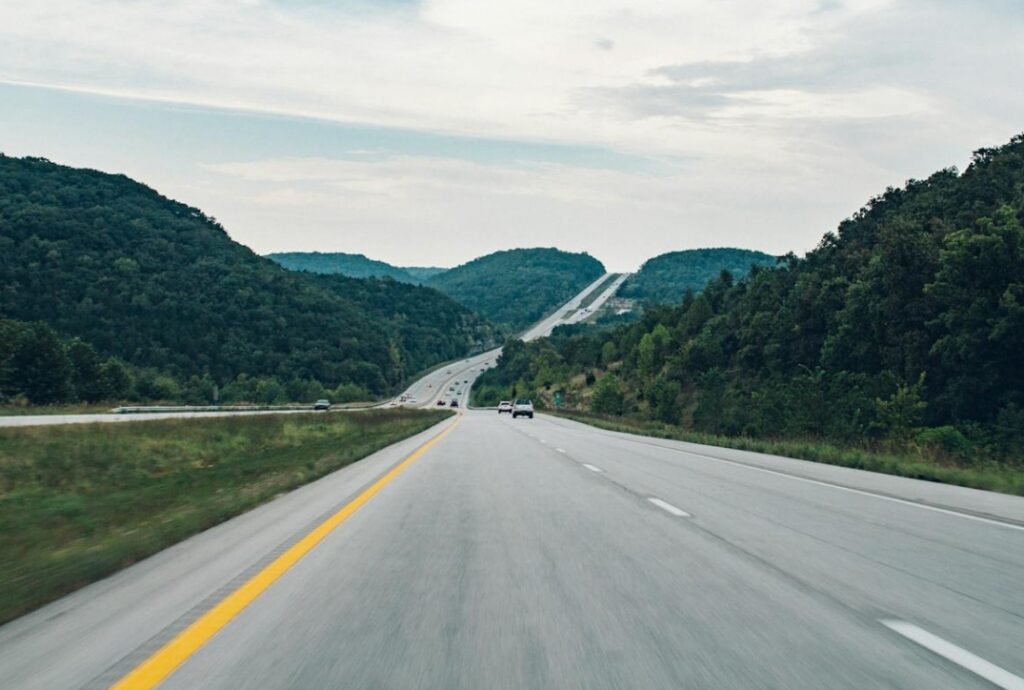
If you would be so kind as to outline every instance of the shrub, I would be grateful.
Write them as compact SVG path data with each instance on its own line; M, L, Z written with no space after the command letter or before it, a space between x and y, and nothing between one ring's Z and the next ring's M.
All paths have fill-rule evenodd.
M952 426L947 425L943 426L922 429L915 435L915 440L918 444L938 449L950 454L963 457L975 448L974 444L958 430Z

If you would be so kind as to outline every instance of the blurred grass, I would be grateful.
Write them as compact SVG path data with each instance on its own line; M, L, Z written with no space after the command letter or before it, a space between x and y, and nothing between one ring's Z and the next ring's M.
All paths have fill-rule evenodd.
M608 430L794 458L935 482L1024 496L1024 472L1021 468L992 461L982 462L969 466L960 465L950 459L940 459L911 448L882 450L841 446L817 440L765 439L723 436L690 431L677 426L661 423L609 417L571 411L547 411L551 415L560 416Z
M105 402L107 403L75 403L52 405L39 405L17 404L0 405L0 416L56 415L67 414L107 413L119 403Z
M427 428L450 416L444 411L387 410L345 414L273 415L0 429L0 622L9 620L255 506L276 495L309 482Z

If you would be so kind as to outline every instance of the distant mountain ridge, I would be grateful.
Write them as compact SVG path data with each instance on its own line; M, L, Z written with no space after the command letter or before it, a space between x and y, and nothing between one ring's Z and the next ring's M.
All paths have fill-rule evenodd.
M600 262L586 254L575 254L552 248L533 248L504 250L483 256L451 269L428 267L399 267L358 254L307 252L272 253L265 256L291 270L323 274L341 274L353 277L388 277L400 282L425 285L440 290L486 319L514 328L526 326L571 297L605 271Z
M660 303L678 303L689 289L699 293L709 281L717 278L724 269L738 279L746 276L753 265L768 266L776 264L776 257L759 251L735 248L705 248L669 252L652 258L645 262L641 268L626 281L618 292L618 296Z
M265 257L291 270L325 274L339 274L354 278L387 277L397 281L412 284L421 284L439 273L443 273L447 269L434 267L401 267L367 257L362 254L355 254L339 252L283 252L266 254Z

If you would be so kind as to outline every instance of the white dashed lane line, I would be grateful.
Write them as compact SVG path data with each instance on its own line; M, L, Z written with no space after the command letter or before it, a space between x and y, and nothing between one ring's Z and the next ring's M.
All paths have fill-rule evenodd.
M690 514L656 497L649 497L648 501L652 504L673 515L679 517L690 517Z
M969 652L913 624L898 620L880 620L881 623L895 632L936 654L972 672L996 686L1005 690L1024 690L1024 679Z
M593 472L598 473L602 473L605 471L600 468L588 463L583 463L582 466L587 469Z

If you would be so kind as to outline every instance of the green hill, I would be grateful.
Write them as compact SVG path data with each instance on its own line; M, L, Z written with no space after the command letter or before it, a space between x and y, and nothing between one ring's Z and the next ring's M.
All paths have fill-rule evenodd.
M319 252L287 252L266 254L266 257L291 270L325 274L339 274L355 278L388 277L400 282L415 284L421 284L434 275L446 269L417 267L406 269L366 257L361 254L351 254L336 252L323 253Z
M574 295L605 272L603 265L597 260L585 253L571 253L552 248L533 248L501 251L481 257L433 277L427 284L440 290L487 319L517 329L529 325Z
M281 382L311 379L328 386L351 384L371 393L382 393L411 374L441 361L460 356L494 338L491 328L470 312L436 290L387 280L360 280L337 275L314 275L289 271L230 239L220 224L200 211L169 199L127 177L65 167L37 158L0 157L0 317L25 322L45 322L62 338L78 337L91 344L102 357L116 356L137 367L153 368L182 381L197 376L220 386L239 377L273 377Z
M992 460L1020 468L1024 439L1024 134L999 148L978 150L962 175L952 168L886 191L842 223L803 258L790 255L737 281L724 274L678 306L652 306L637 323L617 329L507 347L498 368L480 378L480 403L512 394L534 394L542 401L561 389L565 406L681 425L689 430L747 437L817 439L906 454L916 458L921 476L942 477L941 464L981 467Z
M641 269L627 280L618 292L619 296L660 303L674 304L679 302L688 289L698 292L711 280L718 277L723 270L728 271L739 279L747 275L752 265L767 266L775 263L777 258L759 251L731 248L705 248L671 252L652 258L645 262Z
M401 267L404 271L418 281L425 282L434 277L447 271L449 269L438 267Z

